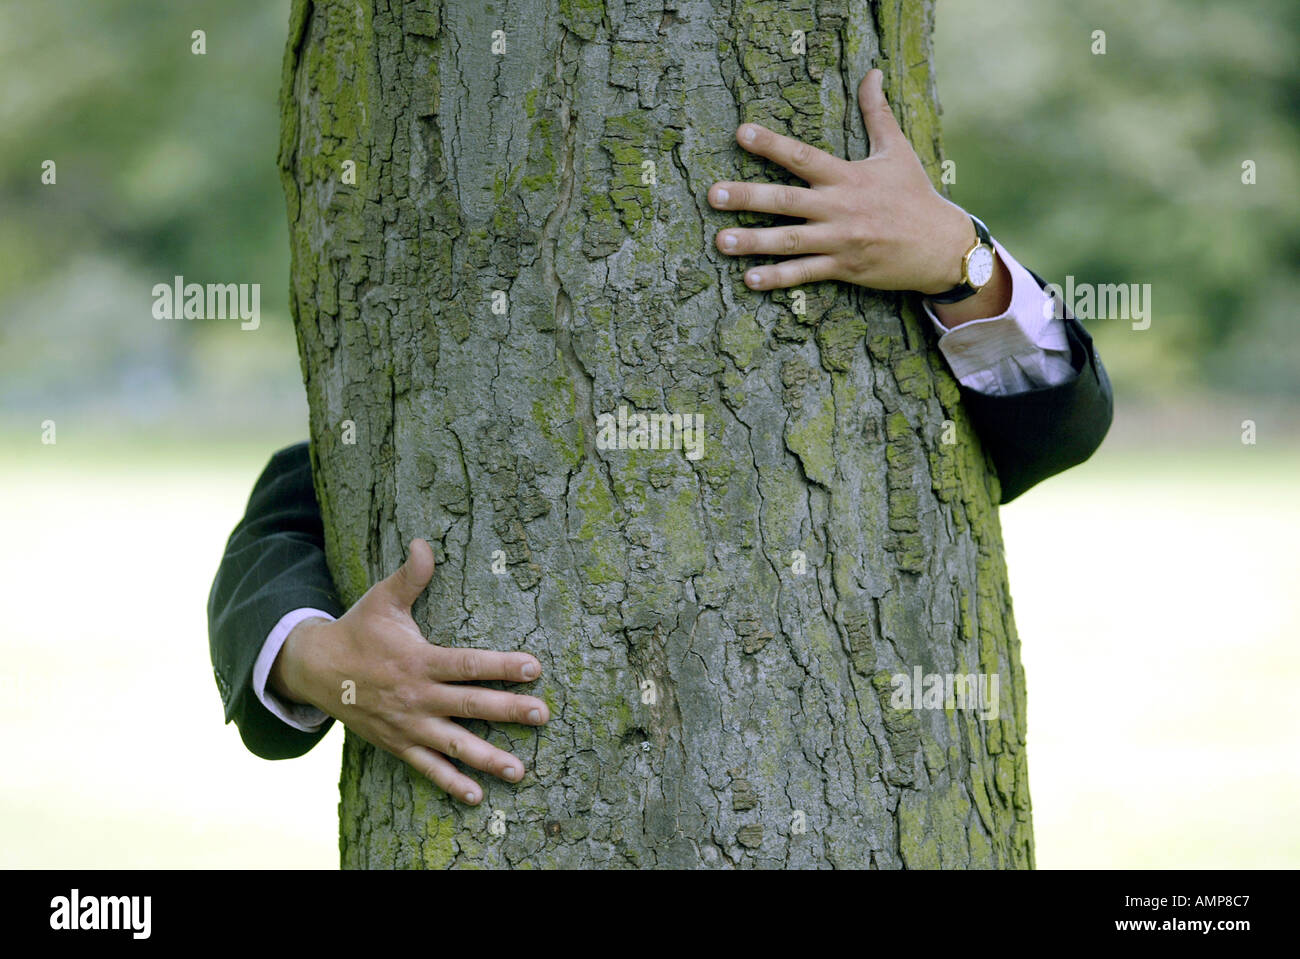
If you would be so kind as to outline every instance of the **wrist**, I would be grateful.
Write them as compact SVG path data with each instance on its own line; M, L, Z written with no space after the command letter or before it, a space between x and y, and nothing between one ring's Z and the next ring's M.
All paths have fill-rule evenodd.
M930 296L948 292L963 281L962 263L965 256L977 240L978 236L969 215L958 206L940 198L942 205L934 220L935 226L930 242L928 261L934 268L934 274L917 286L917 291L926 296Z
M319 617L311 617L297 624L289 633L274 660L266 683L276 695L290 702L316 706L311 697L309 685L306 680L308 671L305 667L310 657L312 647L316 645L324 629L332 625L332 621Z

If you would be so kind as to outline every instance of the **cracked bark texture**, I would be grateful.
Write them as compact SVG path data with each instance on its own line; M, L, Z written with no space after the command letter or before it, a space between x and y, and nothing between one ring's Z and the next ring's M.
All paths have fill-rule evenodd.
M475 809L451 801L395 758L347 734L341 775L340 848L344 867L1027 867L1033 862L1025 747L1024 687L996 509L998 486L913 300L828 282L806 287L803 313L791 292L752 293L739 280L745 263L717 254L712 235L736 217L709 209L705 191L716 179L794 179L735 146L736 125L754 120L854 159L867 153L855 88L867 68L881 66L896 115L933 177L942 161L930 51L931 2L550 0L294 1L284 74L281 158L293 253L291 296L311 414L312 452L332 571L347 604L400 562L412 536L433 543L439 569L414 614L433 643L533 652L545 668L534 689L553 709L545 729L465 724L525 760L530 772L518 786L477 774L487 793ZM704 414L706 453L596 449L595 419L618 408ZM890 708L891 673L999 673L1001 714ZM956 444L941 442L943 421L955 423ZM504 291L508 310L493 313L493 291ZM496 550L506 555L506 575L492 572Z

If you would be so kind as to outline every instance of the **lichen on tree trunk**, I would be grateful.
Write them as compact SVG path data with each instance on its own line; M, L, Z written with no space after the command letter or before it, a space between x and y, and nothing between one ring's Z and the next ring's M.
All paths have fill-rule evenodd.
M655 1L295 0L285 67L281 156L293 251L292 300L311 412L312 450L331 566L345 603L398 565L412 536L432 542L439 568L415 614L433 643L531 651L544 665L535 689L553 710L546 728L465 724L525 759L530 774L517 786L478 773L486 798L474 809L450 800L396 759L347 734L341 779L340 854L345 867L537 866L1008 867L1032 865L1022 677L996 511L997 485L913 300L825 282L794 292L752 293L739 280L745 263L717 254L712 236L735 217L709 209L704 194L716 179L783 178L735 146L736 125L753 120L853 158L867 153L855 87L870 66L882 66L895 114L933 176L941 160L930 50L931 3ZM598 448L597 417L619 410L702 414L706 452ZM987 721L969 709L895 709L891 675L997 673L1000 713Z

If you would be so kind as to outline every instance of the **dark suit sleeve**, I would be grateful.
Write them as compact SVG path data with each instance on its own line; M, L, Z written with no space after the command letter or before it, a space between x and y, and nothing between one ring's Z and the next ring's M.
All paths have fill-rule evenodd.
M1041 481L1085 461L1100 445L1113 419L1112 387L1088 332L1067 310L1063 317L1075 376L1062 384L1005 395L986 394L961 386L962 399L986 450L991 454L1000 480L1002 503L1008 503ZM1047 286L1041 278L1031 273L1040 286Z
M251 688L253 666L268 634L287 612L309 606L337 616L342 612L326 562L322 521L314 490L308 445L302 443L276 453L255 484L244 516L231 535L212 586L208 604L209 643L214 672L228 722L234 721L247 748L268 760L304 755L325 734L332 720L311 734L289 726L265 708Z

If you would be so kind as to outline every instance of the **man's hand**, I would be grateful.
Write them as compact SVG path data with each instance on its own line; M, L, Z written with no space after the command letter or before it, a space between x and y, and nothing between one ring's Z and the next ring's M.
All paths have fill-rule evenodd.
M448 717L540 725L549 720L547 705L539 698L455 683L490 680L529 682L540 676L540 663L529 654L440 647L426 642L410 614L411 606L430 581L434 570L433 550L423 539L412 540L406 562L392 575L373 586L344 616L333 622L317 618L298 623L286 640L273 665L269 679L272 690L286 699L312 705L341 721L359 736L399 757L450 794L472 805L480 801L483 791L449 761L450 757L514 783L521 779L525 769L521 760L473 735ZM346 681L354 683L355 703L345 705L342 692Z
M806 219L805 224L755 229L726 228L718 233L717 246L723 253L738 255L768 254L796 256L780 263L747 269L744 282L756 291L837 279L881 290L912 290L937 295L961 282L961 258L974 243L977 235L967 213L941 196L933 187L923 167L897 123L884 96L880 70L870 70L859 87L859 100L871 147L869 158L850 162L752 123L740 126L736 138L743 148L776 162L809 183L811 188L777 184L720 182L710 187L709 202L718 209L765 212ZM1005 280L1006 268L999 262L994 281ZM999 312L995 303L986 316ZM982 302L1003 297L981 297Z

